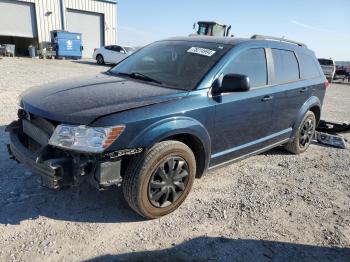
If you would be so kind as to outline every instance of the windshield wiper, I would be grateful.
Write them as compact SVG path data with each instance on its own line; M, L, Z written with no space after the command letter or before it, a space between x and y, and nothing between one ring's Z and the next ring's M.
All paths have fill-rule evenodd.
M134 72L130 74L131 77L147 81L152 82L159 84L162 84L162 82L160 82L160 81L150 77L141 73L137 72Z
M126 73L119 72L116 74L124 75L128 76L132 78L139 79L150 82L153 82L158 84L162 84L163 83L158 80L154 79L148 76L138 72Z

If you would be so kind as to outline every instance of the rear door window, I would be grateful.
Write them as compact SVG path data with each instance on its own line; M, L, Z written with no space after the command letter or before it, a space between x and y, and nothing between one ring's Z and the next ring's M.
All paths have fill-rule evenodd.
M293 51L277 49L272 49L271 48L274 65L274 79L273 83L276 84L280 84L292 82L300 80L299 79L299 67L298 62L295 55Z
M316 60L313 57L306 54L300 53L298 56L300 64L301 70L301 76L303 79L307 79L319 77L320 75Z
M257 48L255 49L251 49L244 51L229 63L224 71L224 74L240 74L248 76L250 81L251 88L261 87L267 85L267 67L265 51L263 48Z

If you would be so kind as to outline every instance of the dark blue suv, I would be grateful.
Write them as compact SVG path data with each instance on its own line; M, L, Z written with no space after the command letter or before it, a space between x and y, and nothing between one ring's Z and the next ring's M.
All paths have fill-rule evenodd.
M20 96L18 119L7 127L10 137L9 152L11 157L24 164L41 176L43 185L56 189L79 184L86 180L101 190L113 185L122 184L125 199L134 210L146 218L156 218L172 212L184 201L192 186L195 178L201 178L206 171L282 145L290 152L298 154L304 152L310 144L320 117L322 104L328 83L313 52L303 44L283 39L255 36L250 39L199 37L174 38L153 43L134 53L106 73L89 78L60 82L28 90Z

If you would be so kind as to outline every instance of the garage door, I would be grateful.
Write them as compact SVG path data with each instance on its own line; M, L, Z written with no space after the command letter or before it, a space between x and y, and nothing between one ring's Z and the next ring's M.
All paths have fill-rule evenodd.
M11 36L32 38L37 37L36 20L35 12L35 8L34 4L21 2L8 1L0 0L0 36Z
M69 9L66 16L67 18L67 29L71 32L82 33L82 39L84 48L83 53L83 57L87 58L91 58L94 50L94 48L98 48L104 45L104 33L103 14L100 14L82 11L73 10Z

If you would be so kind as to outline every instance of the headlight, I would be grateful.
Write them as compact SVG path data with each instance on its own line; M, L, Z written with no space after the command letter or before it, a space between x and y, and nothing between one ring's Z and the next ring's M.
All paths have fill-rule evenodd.
M94 153L98 153L102 152L110 146L121 134L126 127L122 125L111 127L94 127L80 126L66 125L62 124L57 126L54 132L49 141L49 144L56 147L74 150L83 152Z

